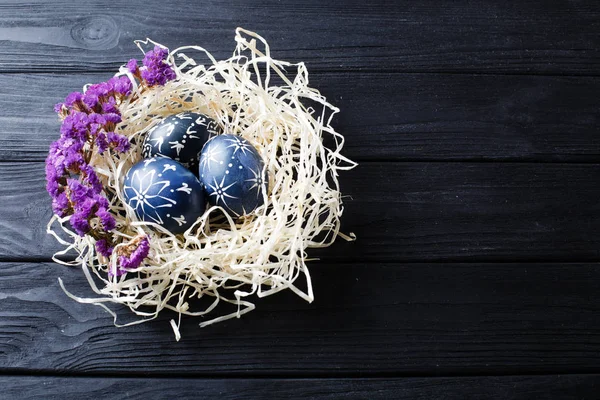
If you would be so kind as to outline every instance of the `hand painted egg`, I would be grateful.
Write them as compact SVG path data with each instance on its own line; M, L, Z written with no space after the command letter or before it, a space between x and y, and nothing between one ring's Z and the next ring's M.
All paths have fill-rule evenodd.
M207 140L211 137L221 133L221 128L214 120L202 114L185 112L167 117L163 120L148 133L145 139L142 152L144 158L158 157L160 156L167 157L179 162L196 174L198 170L198 164L199 154Z
M268 178L264 163L256 149L245 139L236 135L224 134L215 137L209 140L204 147L201 154L199 167L200 179L203 185L210 204L221 206L233 216L238 216L250 214L258 207L264 203L263 195L268 189Z
M173 233L181 233L188 229L205 211L205 195L201 184L197 178L181 164L168 158L151 158L140 161L127 172L124 183L124 196L128 205L132 207L140 220L157 223Z

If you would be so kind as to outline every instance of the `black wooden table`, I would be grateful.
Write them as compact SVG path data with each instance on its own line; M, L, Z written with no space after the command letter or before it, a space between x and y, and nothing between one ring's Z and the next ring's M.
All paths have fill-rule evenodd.
M87 398L266 398L462 399L553 398L594 399L600 396L600 134L600 5L594 0L549 2L531 1L244 1L168 2L161 1L95 2L3 0L0 9L0 398L82 399ZM108 79L118 66L139 54L132 41L149 37L172 48L187 44L203 44L219 59L231 55L237 25L257 32L270 42L275 58L307 62L312 84L343 110L334 124L348 139L345 155L361 163L356 170L342 175L342 191L348 195L342 230L355 232L359 240L311 253L321 259L310 263L316 300L310 305L288 292L259 301L257 310L241 318L200 330L195 319L183 319L183 341L174 342L167 315L152 323L117 330L111 317L99 308L70 301L58 286L58 276L76 294L91 294L80 271L51 263L51 255L61 247L45 232L51 205L44 188L44 160L49 143L57 137L59 124L51 106L84 83Z

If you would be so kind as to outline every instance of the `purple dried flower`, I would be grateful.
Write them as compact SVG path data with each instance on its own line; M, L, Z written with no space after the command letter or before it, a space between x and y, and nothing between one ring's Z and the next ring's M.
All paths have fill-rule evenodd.
M92 197L87 197L84 201L80 203L75 205L75 213L79 215L83 220L84 218L89 226L89 221L93 216L94 211L98 208L95 199Z
M120 114L118 113L105 113L107 114L103 114L104 118L108 124L109 121L111 123L118 124L122 119Z
M129 270L127 269L132 269L138 267L148 255L150 247L148 238L149 237L145 236L138 241L137 248L133 251L129 257L123 255L119 257L119 267L116 274L117 276L121 275Z
M89 135L93 137L97 136L98 132L100 132L103 127L99 124L94 123L89 125Z
M70 217L70 223L73 228L80 236L84 236L88 232L90 228L89 223L89 214L86 213L85 210L78 210Z
M59 152L52 156L54 157L48 157L47 161L47 165L51 165L55 172L55 179L58 179L57 180L61 177L65 175L66 171L64 164L65 157ZM48 169L46 172L48 173Z
M87 105L89 108L93 109L99 104L103 103L106 97L110 95L113 91L113 87L112 83L106 82L101 82L93 85L90 85L83 96L83 103Z
M49 165L47 165L47 169L46 176L47 178L46 189L53 199L57 197L58 195L60 190L60 186L56 177L56 171L53 166Z
M102 103L102 112L106 115L110 115L114 114L115 115L119 115L119 121L117 122L120 122L120 112L116 104L116 99L113 97L111 97Z
M46 173L46 181L47 179L46 189L53 199L59 194L60 186L58 180L62 174L59 174L53 164L50 156L48 156L45 167Z
M55 104L54 108L54 112L56 113L60 113L65 105L66 104L62 103L63 102Z
M108 143L106 135L104 132L100 132L96 137L96 142L97 148L99 153L102 154L106 151L108 147Z
M70 178L71 179L67 179L67 186L69 190L69 196L72 203L77 204L82 204L88 199L89 199L92 194L90 192L90 188L84 185L78 180Z
M110 145L118 151L122 153L128 151L130 147L130 143L128 138L122 135L111 132L107 132L106 136L108 141Z
M132 89L132 84L130 80L127 76L122 76L120 77L114 77L109 80L112 86L115 93L126 96L130 94Z
M79 141L68 139L60 139L59 142L60 149L57 153L56 161L62 161L62 165L55 165L59 168L68 169L68 170L77 171L84 162L83 156L81 150L83 147L83 143Z
M144 66L141 70L141 78L146 81L149 86L159 85L163 85L168 81L174 79L176 76L175 72L168 63L164 62L168 55L168 49L159 46L155 46L154 50L147 52L142 62Z
M98 252L100 254L106 257L110 257L112 255L113 249L108 243L106 239L99 239L101 240L97 240L95 245Z
M65 174L67 169L71 168L75 173L83 162L81 151L83 147L83 143L70 138L65 138L63 137L52 144L46 163L51 165L55 168L57 177Z
M61 137L58 141L58 145L61 152L77 151L80 152L83 150L84 142L73 138L69 138Z
M141 71L141 75L143 79L147 82L149 86L160 85L164 85L170 80L174 79L176 76L174 72L168 66L168 68L156 70L148 68L148 69Z
M52 204L52 208L54 212L55 213L61 217L64 217L69 207L69 200L65 193L63 192L56 195L53 199Z
M104 231L109 231L115 228L116 222L113 217L108 211L109 202L106 198L99 194L94 194L91 189L83 185L77 185L76 180L69 180L71 204L74 204L75 212L70 221L72 226L78 234L83 235L87 233L90 229L89 222L91 218L95 215L100 219Z
M70 151L64 156L64 166L66 169L73 170L77 171L76 170L80 169L80 166L84 164L84 162L82 154L78 152Z
M92 109L98 104L100 100L99 96L95 91L89 90L88 90L83 97L83 103L87 106Z
M116 226L116 222L114 218L106 208L100 208L96 211L95 215L99 218L103 228L105 231L109 231L113 230Z
M93 197L94 200L96 204L99 208L103 208L108 209L109 207L109 203L107 199L103 196L100 194L95 194Z
M77 111L68 115L64 120L61 126L61 133L64 138L71 138L83 141L85 141L87 132L88 121L88 117L86 113Z
M103 188L102 184L97 175L94 169L89 164L85 164L87 165L82 166L80 170L84 175L84 179L91 187L94 193L100 193Z
M130 73L134 74L137 72L138 66L138 61L135 59L130 59L126 66Z
M101 82L96 84L90 85L86 91L86 95L89 92L93 93L100 97L109 95L112 90L113 89L111 84L107 82Z
M97 113L92 113L88 115L88 120L90 124L95 124L104 125L106 122L105 116L101 114Z
M154 49L145 53L144 60L143 58L142 64L147 67L151 66L151 65L160 61L165 60L168 55L169 49L156 45L155 45Z
M65 102L65 106L70 107L81 101L83 97L83 94L79 92L72 92L66 97Z

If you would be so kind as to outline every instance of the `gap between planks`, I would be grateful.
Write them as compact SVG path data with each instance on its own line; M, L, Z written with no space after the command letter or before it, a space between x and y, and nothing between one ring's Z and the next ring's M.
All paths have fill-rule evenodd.
M503 76L562 77L585 78L596 78L600 77L600 73L567 73L545 72L541 71L539 72L525 71L521 72L483 71L444 71L428 70L372 69L367 68L329 69L325 70L317 69L311 70L308 64L308 69L309 75L321 75L319 76L346 74L378 74L401 75L448 75L471 76ZM35 69L24 72L20 71L0 71L0 75L35 75L39 74L62 75L90 75L106 73L111 76L117 72L118 68L106 68L73 70Z

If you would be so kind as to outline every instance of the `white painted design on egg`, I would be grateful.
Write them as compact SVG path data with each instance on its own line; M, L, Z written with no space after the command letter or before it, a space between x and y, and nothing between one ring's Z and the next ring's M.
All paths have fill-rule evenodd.
M224 139L231 144L226 147L229 148L233 147L234 149L233 155L234 154L235 155L239 151L240 151L245 155L247 151L251 151L251 147L252 148L250 144L242 141L237 137L229 138Z
M171 143L171 149L175 149L177 153L178 157L180 155L180 151L185 147L183 144L178 141L173 141L175 142L169 142L170 145ZM183 141L184 143L186 142L184 141Z
M179 225L180 226L181 226L187 223L184 216L182 215L179 217L172 217L172 219L176 221Z
M246 182L251 182L254 184L248 189L251 190L257 188L257 197L259 196L261 192L260 188L262 187L263 183L262 174L259 172L252 169L248 170L253 174L252 178L246 180Z
M210 171L213 162L217 162L218 163L220 161L218 157L221 153L221 151L217 149L213 146L208 145L203 152L201 158L201 164L203 168L208 167L209 171Z
M199 137L192 134L197 133L199 132L196 130L192 130L194 125L191 125L187 128L186 133L191 138L199 139L201 137ZM185 138L186 138L186 135L182 136Z
M154 182L154 178L156 171L154 170L149 171L142 175L138 169L133 173L132 180L132 186L124 186L124 190L131 189L135 194L128 203L135 210L138 215L142 214L147 216L154 222L161 224L164 222L156 210L158 208L171 207L177 203L176 201L160 194L170 186L170 181L166 180L158 181ZM160 198L163 202L155 206L147 200L156 198ZM157 194L151 195L147 193L156 186L159 187ZM146 182L153 182L145 187L142 184ZM137 209L141 208L141 212ZM135 200L135 206L133 203Z
M192 190L193 189L189 187L187 183L183 182L181 187L176 189L178 191L182 191L188 193L186 194L191 194Z
M164 137L160 136L162 137L155 138L151 138L150 141L154 142L154 147L158 147L158 151L161 151L162 145L164 141Z
M225 175L219 184L213 177L214 186L209 184L209 186L213 191L213 193L210 193L210 196L216 196L216 201L221 202L227 207L229 207L226 202L226 198L237 199L237 197L228 194L227 191L228 189L236 184L236 181L227 186L224 186Z
M167 128L165 136L170 136L174 130L176 125L168 123Z
M163 167L163 173L169 170L176 171L176 166L172 164L165 164Z
M158 161L157 160L153 158L154 159L147 159L142 162L144 162L144 166L147 167L150 163L154 162Z
M191 115L190 117L186 112L182 112L177 114L176 113L176 117L181 120L190 119L192 119Z

